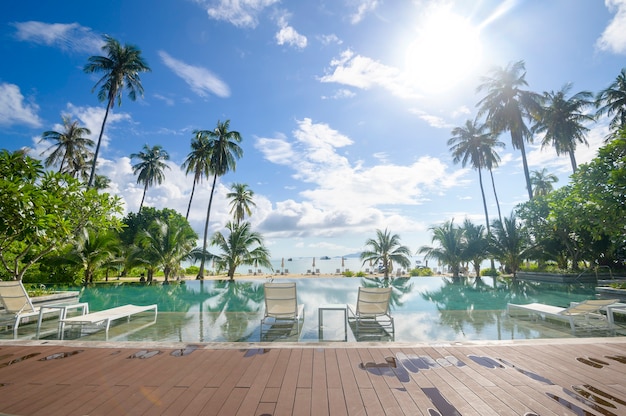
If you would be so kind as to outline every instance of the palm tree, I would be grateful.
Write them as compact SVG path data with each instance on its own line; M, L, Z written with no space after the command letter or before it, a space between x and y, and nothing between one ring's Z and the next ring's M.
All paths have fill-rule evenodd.
M567 95L571 88L572 84L566 84L558 91L544 92L543 103L536 122L532 129L534 133L545 133L542 142L542 148L547 146L552 145L558 155L569 154L571 165L574 173L577 168L575 154L577 143L588 145L585 134L590 130L581 123L594 120L593 116L583 113L586 108L593 105L591 92L581 91L568 98Z
M605 114L609 117L613 116L609 124L610 132L606 139L609 140L620 137L620 131L626 130L626 68L623 68L620 73L616 78L614 82L605 89L599 92L596 97L597 116Z
M521 87L527 86L524 61L517 61L504 68L498 67L492 70L491 76L482 78L482 83L478 86L477 91L487 90L487 95L478 103L479 109L479 116L486 114L486 121L492 133L497 135L505 131L510 131L513 148L520 149L522 157L524 171L529 199L533 197L529 171L524 142L532 139L531 133L524 122L524 118L528 118L538 110L538 95L534 93L521 89Z
M488 249L489 241L488 236L485 235L485 227L481 225L475 225L470 220L466 219L463 224L464 251L462 257L467 261L472 263L476 277L480 277L480 265L488 256ZM492 264L492 270L494 267L493 262Z
M504 221L495 220L492 225L493 232L491 236L490 249L496 257L505 267L508 272L512 273L514 279L526 254L530 248L529 240L527 236L526 231L518 221L514 211L509 218L504 218Z
M476 120L473 121L467 120L464 127L457 127L452 130L453 137L449 139L447 143L453 156L453 163L461 163L464 168L469 162L473 168L478 171L479 179L487 230L488 234L490 232L489 225L489 218L482 177L482 169L487 166L486 159L498 160L499 158L494 151L494 147L504 147L503 143L498 141L497 138L486 131L487 127L486 124L479 125Z
M376 239L368 239L364 245L369 248L365 250L359 255L364 264L370 261L375 264L381 263L384 270L384 279L389 279L389 272L393 270L393 264L394 262L408 269L412 265L410 260L411 252L408 247L400 244L400 237L396 234L392 234L386 229L383 231L376 229Z
M234 274L237 268L241 265L251 265L255 264L263 267L272 268L269 250L264 246L263 237L259 233L251 231L251 226L249 222L239 223L234 223L229 221L226 226L229 231L228 236L224 236L221 232L216 232L212 238L211 244L217 246L221 249L222 253L214 256L218 270L227 270L227 274L230 280L234 280Z
M48 167L59 163L59 173L67 173L76 178L80 175L81 168L91 156L91 152L89 148L94 145L94 141L87 137L84 137L92 133L88 128L80 127L78 121L72 121L69 116L63 116L63 132L51 131L45 131L40 141L50 140L56 143L47 149L47 151L53 150L45 160L45 166Z
M107 231L98 231L91 229L83 229L77 240L76 244L70 252L64 256L64 260L71 264L78 265L81 267L84 273L84 284L86 285L93 282L94 275L98 269L114 260L119 260L119 255L121 251L121 245L117 232Z
M185 173L187 174L194 173L193 185L185 218L188 219L191 205L195 190L196 184L201 181L204 176L208 178L211 171L210 164L212 147L207 135L205 132L198 131L194 131L194 136L191 142L191 151L181 166L181 168L185 168Z
M140 212L143 205L146 193L149 186L162 183L164 179L164 175L163 170L170 167L163 161L169 160L169 156L167 152L163 150L160 145L156 145L151 148L146 144L141 152L131 154L131 159L139 159L141 161L132 166L134 175L138 174L137 183L144 183L144 189L142 198L138 212Z
M248 188L248 184L233 183L231 187L232 192L226 194L227 198L231 198L231 208L230 213L232 213L237 224L244 220L245 215L251 216L252 214L251 208L256 206L252 199L255 192Z
M460 267L463 257L464 250L463 231L460 227L454 225L453 220L445 222L442 226L433 226L429 228L433 232L432 243L438 242L438 246L423 246L419 248L418 253L425 254L425 260L432 258L451 268L453 277L459 277Z
M547 169L545 167L539 171L531 171L531 180L533 184L534 188L534 196L545 196L553 190L553 185L551 184L558 182L558 178L556 175L548 173Z
M123 89L128 89L128 96L132 101L136 100L137 94L143 97L143 87L139 76L140 72L149 72L150 68L141 56L141 52L135 45L127 45L121 46L118 41L105 34L104 39L105 43L102 48L107 56L91 56L84 68L85 73L104 73L93 88L92 92L99 87L98 98L100 102L106 101L107 105L97 143L88 184L88 188L93 185L97 160L105 127L109 112L114 106L116 99L119 107Z
M210 171L214 174L205 223L201 262L197 278L202 280L204 276L205 261L207 260L207 246L208 228L213 197L216 184L217 178L224 175L228 172L236 170L236 162L243 154L242 148L238 145L242 140L240 133L236 131L229 131L230 119L222 123L218 120L216 128L211 131L201 131L200 134L206 134L210 140Z

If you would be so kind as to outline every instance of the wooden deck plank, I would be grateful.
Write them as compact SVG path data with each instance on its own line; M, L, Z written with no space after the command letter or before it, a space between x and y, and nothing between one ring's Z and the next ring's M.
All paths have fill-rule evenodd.
M317 411L313 411L312 406L313 405L312 398L312 392L310 388L304 387L297 387L296 390L294 400L293 409L291 414L294 416L304 416L317 415Z
M348 415L361 415L365 414L365 406L361 397L361 393L356 382L355 376L346 349L337 349L336 354L341 380L341 384L344 394L346 407Z
M315 415L324 416L329 415L329 405L326 368L326 350L313 350L313 360L311 394Z
M291 415L293 411L296 393L298 377L297 373L300 365L302 354L302 350L290 350L290 354L285 371L276 405L274 416Z
M257 360L260 365L258 373L255 376L255 380L251 383L239 381L236 386L247 386L248 390L246 395L243 399L237 414L238 415L242 416L251 414L251 411L258 408L259 403L263 402L263 398L266 392L266 386L272 371L279 357L280 357L279 352L275 350L267 352L264 360ZM247 371L243 377L249 377L250 375ZM274 409L275 405L272 405L272 409ZM278 389L276 389L276 394L278 393ZM275 403L276 399L271 402Z

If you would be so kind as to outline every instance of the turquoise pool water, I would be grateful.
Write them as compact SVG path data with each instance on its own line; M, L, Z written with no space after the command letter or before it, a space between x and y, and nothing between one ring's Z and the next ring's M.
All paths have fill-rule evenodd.
M514 282L489 278L454 279L439 277L412 277L386 281L375 278L296 278L299 302L305 304L305 318L299 334L292 332L263 340L314 342L319 341L318 309L320 305L355 303L359 286L379 287L388 285L393 287L391 307L395 322L395 333L393 339L386 333L372 334L374 340L391 340L406 342L450 342L454 341L570 337L569 327L509 318L505 312L507 303L523 303L538 302L567 307L571 301L579 301L595 297L594 285L567 285L518 281ZM125 341L214 342L257 342L261 340L260 321L264 311L263 279L226 281L187 281L183 284L145 286L138 284L81 288L80 302L89 302L92 311L109 308L129 303L144 305L156 303L159 308L157 323L143 328L141 322L119 325L111 329L110 339ZM344 339L343 316L341 312L327 311L324 316L324 340ZM104 334L100 332L82 338L103 341ZM355 340L353 331L348 327L348 341Z

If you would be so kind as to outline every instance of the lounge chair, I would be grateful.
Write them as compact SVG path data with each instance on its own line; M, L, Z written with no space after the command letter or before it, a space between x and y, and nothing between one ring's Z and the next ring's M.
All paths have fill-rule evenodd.
M73 317L60 320L59 329L59 339L64 339L65 327L77 325L81 327L81 333L84 326L93 326L97 328L105 328L105 338L108 340L109 329L112 322L121 319L126 318L129 322L131 317L144 312L154 311L154 319L151 324L156 322L157 316L157 304L142 306L138 306L129 304L126 305Z
M292 335L294 323L296 328L296 334L299 335L300 331L300 320L304 320L304 305L297 302L297 298L296 283L264 283L265 309L264 316L261 320L261 338L264 339L264 332L271 332L274 333L281 332L285 335ZM270 325L269 331L264 331L264 325Z
M347 305L348 315L348 320L354 322L355 330L355 335L358 341L363 335L387 333L393 340L395 331L394 324L394 319L391 314L389 306L392 288L371 288L359 287L357 301L356 305L350 304Z
M0 311L0 320L13 327L13 337L17 338L19 326L24 321L28 322L32 318L37 317L37 337L39 336L42 320L44 314L55 313L59 313L59 319L65 318L68 310L74 308L82 308L83 314L88 312L88 304L84 303L67 304L45 305L39 307L35 307L21 281L15 280L10 281L0 281L0 302L4 309Z
M521 312L526 314L533 318L541 316L545 319L551 319L563 321L569 323L573 334L577 329L598 330L611 330L611 324L605 315L599 312L604 308L619 301L615 299L603 300L605 299L590 299L579 303L573 302L570 307L566 308L538 303L525 304L525 305L508 303L507 308L508 316L512 316L517 312Z

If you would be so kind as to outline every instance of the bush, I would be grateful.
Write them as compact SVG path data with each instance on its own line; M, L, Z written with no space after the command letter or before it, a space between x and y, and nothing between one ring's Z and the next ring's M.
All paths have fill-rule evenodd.
M493 269L489 268L487 269L483 269L480 271L480 275L483 276L496 276L496 277L500 275L499 271L497 269Z
M354 276L354 272L347 270L348 271L344 271L343 274L344 277L352 277Z
M411 270L410 271L410 276L432 276L433 274L432 270L428 267L419 267Z
M185 275L191 275L195 276L197 275L199 271L199 267L194 265L192 265L185 269Z
M360 271L356 273L356 277L364 277L366 276L365 272L361 271Z

